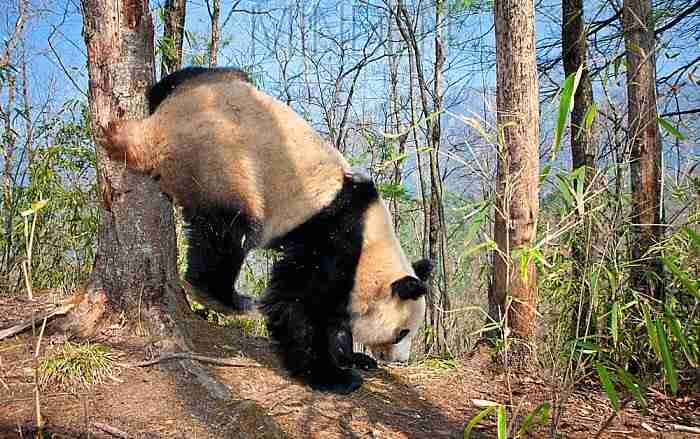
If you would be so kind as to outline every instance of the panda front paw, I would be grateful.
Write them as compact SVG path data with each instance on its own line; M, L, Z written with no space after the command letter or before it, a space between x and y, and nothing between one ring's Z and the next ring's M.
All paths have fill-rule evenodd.
M353 367L360 369L365 371L378 369L378 365L377 361L373 358L363 353L354 352L352 358Z
M312 376L310 382L311 387L315 390L343 395L349 394L358 389L362 386L363 379L358 372L352 369L338 369L330 373L327 371L318 375Z

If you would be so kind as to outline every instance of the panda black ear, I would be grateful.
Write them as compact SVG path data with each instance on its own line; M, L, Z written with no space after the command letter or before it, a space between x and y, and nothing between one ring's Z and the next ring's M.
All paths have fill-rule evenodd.
M391 284L392 294L397 296L403 300L409 300L407 299L416 300L427 293L425 284L422 281L411 276L407 276L395 281Z
M432 272L433 268L433 264L431 260L427 259L422 259L413 263L412 266L418 278L424 282L426 282L430 276Z

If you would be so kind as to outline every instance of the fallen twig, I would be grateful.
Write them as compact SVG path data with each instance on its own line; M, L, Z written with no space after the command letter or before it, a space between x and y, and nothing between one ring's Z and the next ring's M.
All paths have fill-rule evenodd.
M606 419L599 429L594 437L596 439L600 437L605 430L609 427L616 416L625 409L625 406L633 399L630 397L624 397L620 402L620 410L614 410L613 408L613 413Z
M677 431L692 433L696 434L700 434L700 428L688 426L677 424L672 424L673 429Z
M204 356L185 351L186 352L181 352L165 354L155 359L136 363L120 363L119 365L123 367L145 367L157 364L164 361L184 359L195 360L200 362L229 367L253 368L262 367L259 365L240 363L229 359Z
M106 424L97 422L93 422L93 426L98 429L118 438L123 439L128 439L129 437L128 433Z
M11 327L1 330L0 331L0 340L10 337L22 332L38 322L43 320L47 320L59 315L65 315L76 305L72 303L68 303L57 307L50 311L36 315L30 319Z

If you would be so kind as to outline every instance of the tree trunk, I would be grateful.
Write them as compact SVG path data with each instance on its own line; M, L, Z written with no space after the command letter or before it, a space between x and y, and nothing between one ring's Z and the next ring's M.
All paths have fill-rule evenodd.
M535 39L534 0L499 0L495 4L497 102L497 121L499 133L503 135L503 145L499 145L494 233L498 249L494 256L493 278L489 294L489 310L492 318L503 322L510 335L527 342L534 336L537 299L536 280L536 270L532 258L527 258L527 251L534 242L539 204L538 195L539 162L538 157L539 131L539 108L537 74L535 58ZM514 251L525 251L526 262L521 270L520 257L514 258Z
M114 316L124 315L138 332L163 335L164 329L161 309L164 300L174 306L168 291L174 291L177 280L175 235L171 203L160 192L157 184L150 178L127 171L122 163L110 160L102 147L97 147L98 166L97 173L101 193L100 222L96 255L86 294L82 297L80 305L64 325L64 329L83 334L93 333L104 322ZM121 0L83 0L84 34L88 57L91 127L99 146L101 129L114 119L142 118L147 116L146 90L154 80L153 27L147 0L140 2Z
M563 15L562 36L564 69L566 77L574 73L582 66L582 73L574 99L574 105L571 114L571 138L572 166L574 170L586 166L586 180L589 185L596 171L595 148L590 131L584 130L584 118L587 111L593 104L593 92L587 66L587 51L586 30L584 25L583 8L583 0L563 0Z
M2 222L4 246L1 250L0 257L0 290L15 290L19 276L13 280L12 272L18 267L14 266L16 250L16 245L13 239L13 218L17 210L14 200L15 184L13 165L15 161L17 133L14 126L16 74L17 66L13 66L16 48L25 35L25 28L29 14L28 0L19 0L17 5L18 11L13 30L4 44L6 48L0 57L0 69L4 74L5 80L0 82L0 96L5 85L7 89L5 105L0 102L0 119L4 130L0 136L0 144L2 148L3 169L2 174L2 199L0 205L2 212ZM24 67L26 71L26 62Z
M590 130L585 130L584 121L586 113L593 104L593 92L587 66L587 49L586 30L584 24L583 0L564 0L562 4L562 34L563 58L565 77L576 73L580 67L582 70L571 113L570 132L572 163L572 171L585 167L585 189L590 191L596 172L596 150ZM593 233L587 234L586 230L593 226L591 219L578 218L585 223L585 227L579 227L580 234L573 241L571 249L574 263L573 278L578 280L578 292L580 296L580 312L576 312L572 322L573 328L572 333L577 337L588 335L589 331L592 304L589 291L585 288L585 276L592 247L595 238Z
M165 7L164 32L163 39L168 50L163 53L161 67L161 77L164 77L180 68L182 64L183 51L182 51L186 11L186 0L166 0Z
M655 42L651 0L624 0L623 5L623 12L622 16L627 62L628 126L628 137L631 143L631 162L630 167L632 198L632 228L634 236L632 247L632 258L641 264L631 273L632 287L636 290L658 298L662 297L662 269L658 257L648 254L653 245L660 241L663 231L661 224L662 213L661 196L662 163L660 131L658 127L656 101Z
M211 23L211 37L210 44L209 67L216 67L218 63L218 51L220 39L220 20L221 0L211 0L211 3L207 0L207 6Z
M445 0L435 0L435 24L436 22L434 45L435 55L433 69L434 74L433 89L433 113L435 117L431 126L432 146L430 154L431 202L430 213L430 242L435 248L435 256L431 256L431 260L440 262L442 277L441 286L436 286L439 293L439 309L435 310L434 319L438 354L442 355L447 352L447 330L444 311L450 308L448 292L447 264L445 242L446 235L444 214L443 197L438 155L441 144L441 113L443 109L444 81L443 69L445 61L443 28Z
M396 8L393 1L389 1L390 10L388 14L387 27L387 36L386 47L388 75L388 127L391 133L398 135L401 129L400 118L400 110L401 106L399 100L398 88L399 76L399 65L401 60L401 56L394 46L394 41L396 34L396 24L392 19L392 15ZM402 180L403 161L396 160L394 166L392 184L397 186L401 184ZM399 202L398 197L393 197L392 205L394 228L399 233L400 221ZM405 151L405 145L408 138L407 133L396 140L398 145L397 156L402 156Z
M428 258L435 262L439 260L439 255L444 255L440 248L442 236L442 191L437 154L440 146L440 130L439 117L432 117L428 98L430 90L423 72L420 48L416 39L415 30L411 17L401 0L397 0L396 21L398 29L403 39L408 46L409 62L411 57L414 65L419 89L423 120L425 121L427 133L426 139L429 149L429 173L431 190L430 195L429 210L426 218L427 222L428 252ZM441 350L445 347L444 338L445 329L442 314L444 310L449 308L449 302L446 289L438 289L433 281L429 286L429 292L427 296L427 324L432 326L435 336L436 347ZM436 35L436 41L434 71L436 78L433 91L436 95L433 99L433 112L442 111L442 69L444 62L442 35L439 31ZM444 3L440 1L436 5L435 11L438 22L442 21ZM445 260L440 260L444 279ZM426 346L426 350L430 350L432 346ZM427 207L424 201L423 208Z

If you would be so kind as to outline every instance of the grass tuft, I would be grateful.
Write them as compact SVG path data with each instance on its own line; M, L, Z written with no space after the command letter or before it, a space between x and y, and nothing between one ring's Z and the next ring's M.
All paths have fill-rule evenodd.
M253 318L242 315L226 316L219 314L217 324L225 327L236 328L246 337L268 337L267 327L264 318Z
M57 386L63 389L72 391L78 388L88 388L95 384L102 383L104 378L112 374L116 366L113 354L110 349L102 345L89 343L77 344L66 341L58 350L43 358L39 365L40 385L45 386Z

